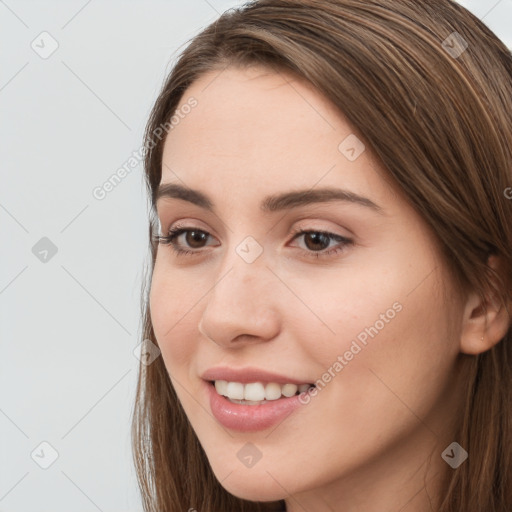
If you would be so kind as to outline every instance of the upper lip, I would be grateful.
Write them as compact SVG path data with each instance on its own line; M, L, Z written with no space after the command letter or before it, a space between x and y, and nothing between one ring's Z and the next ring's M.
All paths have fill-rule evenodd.
M215 367L209 369L202 374L201 378L207 381L226 380L224 381L233 382L248 383L259 382L285 384L289 383L298 385L311 383L309 381L296 379L288 376L282 375L257 368L249 367L234 368L230 367Z

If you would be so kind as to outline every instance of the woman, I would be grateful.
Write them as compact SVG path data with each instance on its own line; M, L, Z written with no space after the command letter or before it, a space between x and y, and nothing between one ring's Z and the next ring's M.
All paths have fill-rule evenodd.
M449 0L261 0L227 12L193 39L171 72L155 104L146 129L146 178L152 203L150 284L144 311L146 342L159 346L162 356L141 367L133 420L134 455L146 511L374 511L509 512L512 508L512 347L510 314L512 274L512 203L507 192L512 184L512 55L500 40L464 8Z

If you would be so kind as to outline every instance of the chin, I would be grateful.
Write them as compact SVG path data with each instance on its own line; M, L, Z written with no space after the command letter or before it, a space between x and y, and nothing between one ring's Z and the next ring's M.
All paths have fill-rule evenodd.
M273 474L274 478L268 473L264 469L257 472L253 469L248 469L242 471L236 470L223 480L216 474L219 481L226 491L238 498L250 501L271 502L285 499L288 494L279 483L280 479Z
M274 489L261 490L263 489L259 485L253 486L248 486L247 482L240 482L240 485L232 486L223 486L228 492L236 497L244 500L262 502L271 502L285 499L287 495L280 486L276 484Z

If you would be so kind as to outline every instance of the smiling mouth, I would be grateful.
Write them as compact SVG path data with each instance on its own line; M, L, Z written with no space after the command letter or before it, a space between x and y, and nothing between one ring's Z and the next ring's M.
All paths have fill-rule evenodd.
M257 382L249 383L231 382L223 380L216 380L214 381L209 381L215 388L218 395L223 396L233 403L243 405L259 405L284 398L289 398L306 392L316 385L306 383L298 385L290 383L284 384L269 382Z

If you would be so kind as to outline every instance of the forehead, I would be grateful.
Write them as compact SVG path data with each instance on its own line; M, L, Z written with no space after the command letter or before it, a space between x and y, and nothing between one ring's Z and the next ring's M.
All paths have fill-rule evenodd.
M279 149L281 153L291 150L297 154L297 142L313 136L318 139L328 137L331 132L340 129L339 119L336 128L334 110L323 97L304 83L284 73L275 73L259 68L251 68L246 70L228 69L222 71L209 73L203 76L186 91L177 110L192 96L197 100L197 105L170 134L168 143L172 145L180 146L180 136L186 137L189 141L216 151L229 151L234 156L237 152L242 157L259 143L265 143L268 152L271 148Z
M338 146L347 137L355 132L336 108L310 85L288 73L253 67L246 69L229 68L204 74L186 90L176 110L178 123L174 126L165 140L163 159L168 165L189 171L202 170L205 164L211 169L222 169L224 173L240 173L242 168L264 175L267 170L276 178L276 169L282 173L289 170L298 176L302 168L309 170L327 171L341 155ZM375 164L367 147L363 159L368 163ZM198 103L193 109L183 107L192 98ZM164 166L162 170L164 174L169 171Z
M186 90L176 110L178 122L169 133L164 144L161 183L178 183L196 189L208 190L211 197L230 197L231 205L242 206L258 202L264 196L283 190L334 186L352 190L354 193L370 197L378 204L389 202L391 192L396 200L399 190L382 168L378 159L360 134L334 105L310 84L285 71L276 72L262 67L254 67L246 69L229 68L204 74ZM347 141L357 149L363 151L355 159L346 157ZM192 100L196 103L193 109L183 107Z

